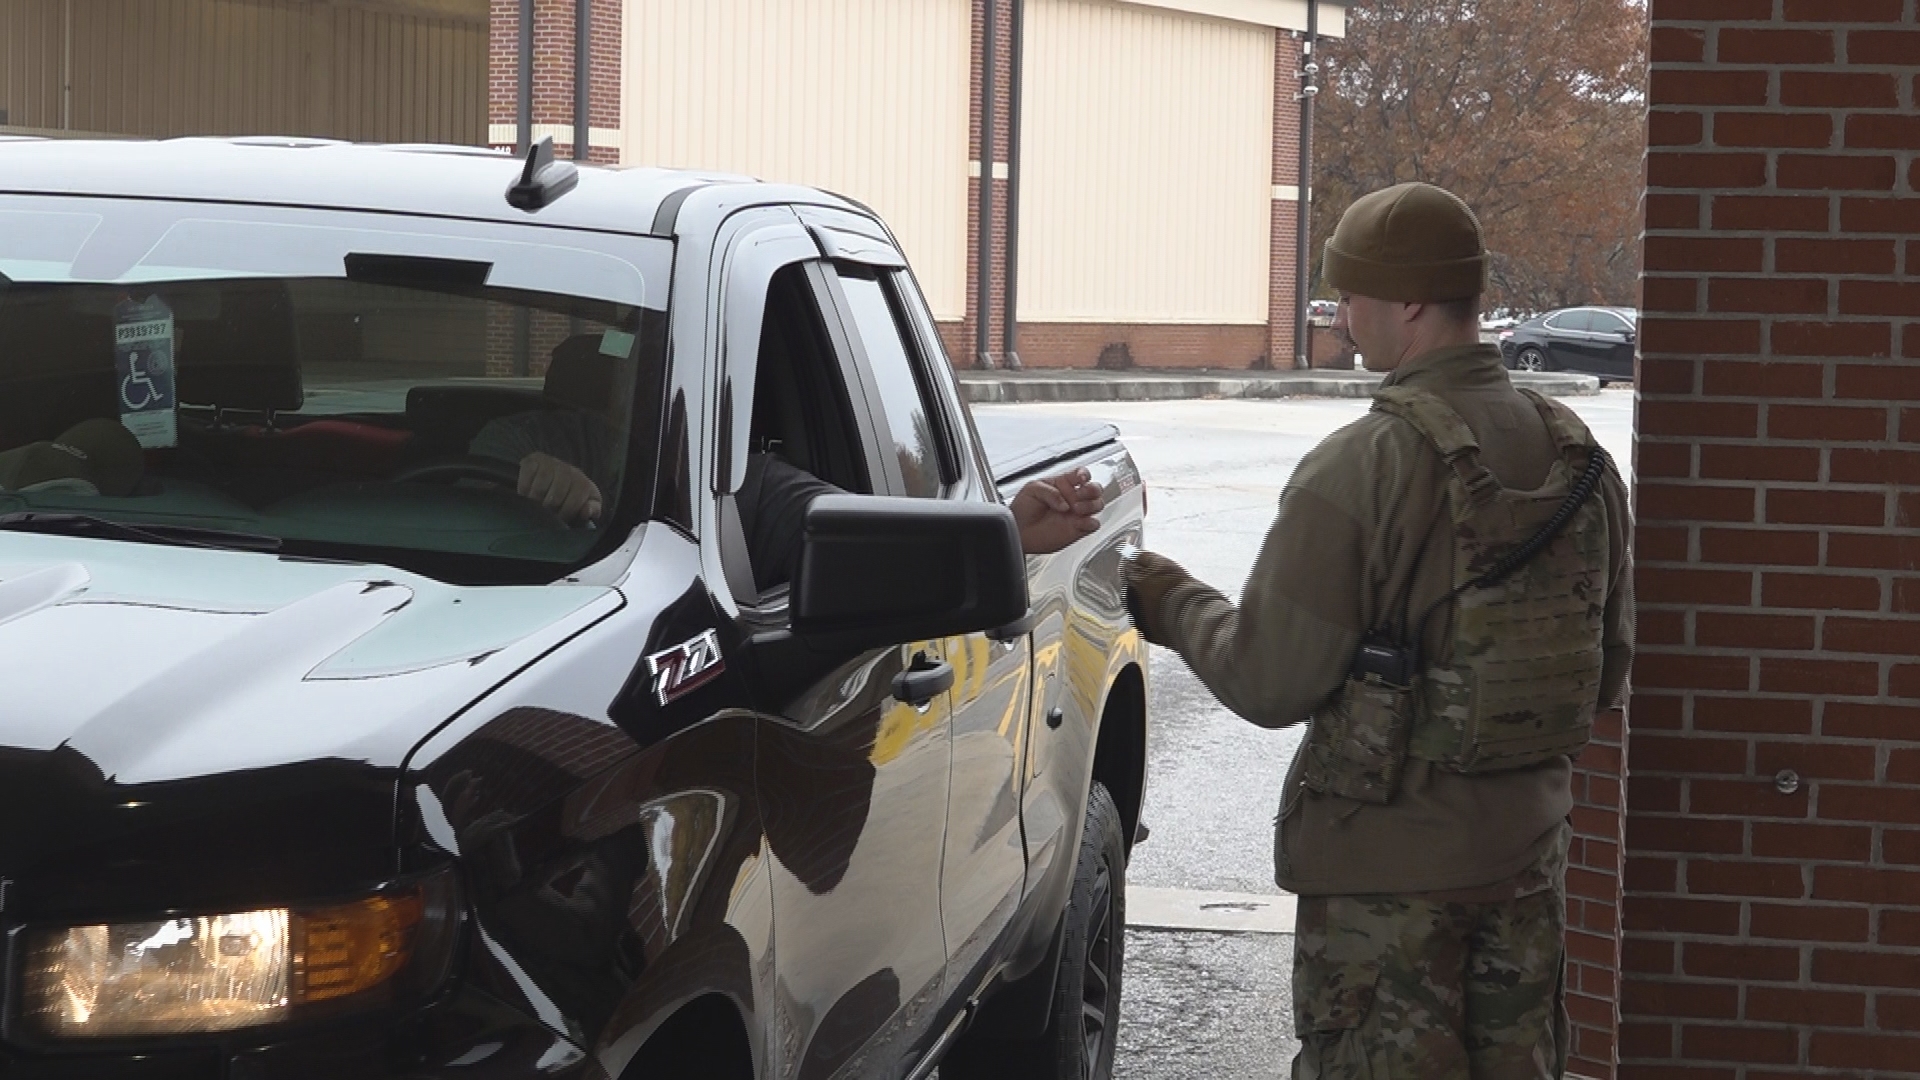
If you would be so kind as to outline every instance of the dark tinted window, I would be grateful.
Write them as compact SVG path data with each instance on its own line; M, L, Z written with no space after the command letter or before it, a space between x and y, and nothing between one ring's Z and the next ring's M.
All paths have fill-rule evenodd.
M750 443L750 451L776 454L788 463L846 491L872 493L844 378L844 369L825 326L806 264L796 263L779 269L770 283L761 331Z
M942 487L942 470L936 430L931 419L924 387L899 314L880 280L859 268L842 268L841 278L849 309L870 365L872 379L885 415L881 419L891 437L903 480L904 494L915 497L938 497Z
M1593 312L1585 309L1557 313L1549 317L1546 323L1548 328L1553 330L1582 332L1591 329Z
M1631 324L1616 313L1605 311L1598 311L1594 313L1594 329L1598 332L1623 334L1631 330Z

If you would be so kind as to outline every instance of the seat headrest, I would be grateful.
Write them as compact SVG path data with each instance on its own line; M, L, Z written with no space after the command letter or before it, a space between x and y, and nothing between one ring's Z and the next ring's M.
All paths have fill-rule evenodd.
M219 316L209 320L179 321L175 355L178 399L184 404L263 413L299 410L304 403L292 298L284 281L242 281L218 284Z
M602 333L575 334L561 342L552 352L543 387L543 394L548 401L595 413L608 412L615 389L615 375L619 358L601 353Z

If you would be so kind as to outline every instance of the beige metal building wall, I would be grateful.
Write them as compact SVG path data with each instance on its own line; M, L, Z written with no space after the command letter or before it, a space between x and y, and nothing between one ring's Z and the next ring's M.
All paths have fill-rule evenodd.
M313 117L317 130L326 130L335 137L367 141L415 141L484 145L486 140L488 60L488 16L485 2L437 5L443 11L403 14L373 6L357 7L334 0L330 23L315 9L314 33L331 35L331 63L321 41L312 41L311 73L332 79L326 94L330 115Z
M337 0L0 0L0 103L11 127L148 136L257 133L317 135L360 140L483 143L486 135L487 0L401 0L368 6ZM71 97L62 94L62 71L70 72Z
M1273 28L1103 0L1030 0L1027 15L1018 313L1021 322L1263 324L1267 322L1270 268L1275 39Z
M18 126L58 126L61 108L63 11L57 0L0 0L0 113L0 123Z
M834 190L872 206L895 229L939 319L959 319L966 308L971 0L626 0L622 161L629 164L721 169Z

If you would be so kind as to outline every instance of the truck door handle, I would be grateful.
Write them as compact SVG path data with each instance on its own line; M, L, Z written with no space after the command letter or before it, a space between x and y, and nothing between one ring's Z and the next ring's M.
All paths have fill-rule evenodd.
M952 666L942 660L932 660L924 652L916 655L908 668L896 674L892 682L893 697L897 700L921 709L927 707L933 698L948 691L956 681Z

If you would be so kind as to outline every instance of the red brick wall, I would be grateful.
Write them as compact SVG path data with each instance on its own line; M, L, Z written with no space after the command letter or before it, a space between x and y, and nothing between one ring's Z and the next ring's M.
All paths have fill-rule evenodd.
M972 330L971 324L956 321L936 322L936 329L939 335L944 349L952 366L957 369L965 369L971 366L967 361L966 349L970 346Z
M1008 179L992 179L992 162L1007 166L1011 147L1012 7L1010 0L998 2L991 47L995 50L993 144L991 156L982 153L983 124L982 95L985 57L989 42L986 32L986 0L972 0L972 55L969 94L970 109L969 160L980 164L979 175L968 184L965 318L947 335L950 357L957 368L981 367L980 352L988 352L995 368L1006 364L1002 349L1006 303ZM979 184L992 182L992 228L989 276L989 329L984 351L975 337L978 326L979 235Z
M1637 465L1639 647L1631 706L1621 1075L1746 1080L1790 1076L1920 1077L1920 617L1920 198L1920 118L1915 113L1920 47L1914 0L1654 0Z
M1058 368L1096 368L1103 352L1114 346L1123 346L1134 367L1145 369L1204 369L1246 371L1266 362L1269 328L1263 325L1031 323L1021 326L1021 357L1033 367Z
M1295 269L1298 245L1298 202L1272 200L1267 365L1282 370L1294 367L1296 352L1297 279ZM1276 31L1272 183L1297 187L1302 184L1299 167L1301 104L1298 99L1304 39L1288 32Z
M1269 327L1262 324L1150 324L1022 323L1019 328L1019 353L1024 368L1095 368L1103 351L1114 345L1124 345L1136 368L1147 370L1190 370L1245 371L1262 369L1268 359ZM956 321L936 324L943 343L956 368L966 368L964 348L971 341L971 326Z
M490 0L488 104L489 124L512 124L517 119L518 0Z
M593 0L590 24L589 121L591 128L618 130L621 124L622 38L623 0ZM611 160L618 160L615 148L589 147L592 160L602 160L597 154L604 152L613 154Z
M563 131L554 138L556 157L572 158L575 87L575 0L534 0L532 122L536 125L558 125ZM616 132L620 127L621 35L623 0L591 0L590 55L588 118L590 128ZM489 58L489 124L516 125L518 116L519 0L491 0ZM606 163L618 162L618 148L589 145L588 160ZM512 141L498 144L511 149Z
M1573 778L1573 842L1569 853L1567 917L1567 1006L1572 1029L1568 1071L1574 1075L1611 1080L1615 1073L1620 953L1618 938L1624 832L1622 777L1626 738L1623 716L1617 711L1599 715L1591 744L1576 763Z

